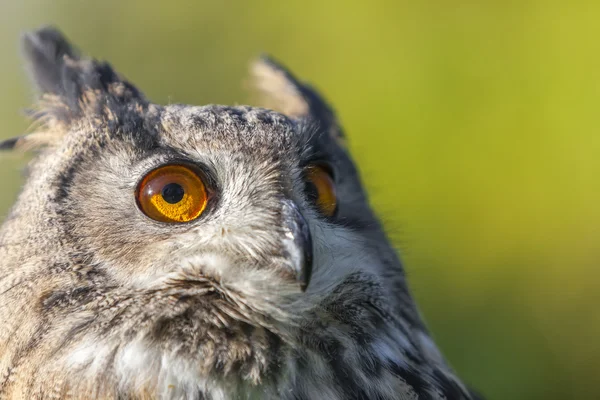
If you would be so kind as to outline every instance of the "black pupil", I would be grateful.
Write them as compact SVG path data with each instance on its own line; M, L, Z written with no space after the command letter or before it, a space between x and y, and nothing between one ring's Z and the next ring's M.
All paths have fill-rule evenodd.
M179 203L183 199L185 192L182 186L176 183L169 183L163 187L161 193L162 197L167 203L174 204Z
M307 181L305 187L305 192L307 197L311 202L316 203L319 197L318 189L317 189L316 185L309 181Z

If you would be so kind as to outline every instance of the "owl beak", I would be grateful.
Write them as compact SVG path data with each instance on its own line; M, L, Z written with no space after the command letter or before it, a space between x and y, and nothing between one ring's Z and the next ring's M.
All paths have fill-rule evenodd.
M294 202L286 199L283 203L283 211L282 209L285 236L284 243L290 263L295 271L297 280L299 283L302 291L305 291L309 284L312 271L313 255L312 240L310 230L307 222Z

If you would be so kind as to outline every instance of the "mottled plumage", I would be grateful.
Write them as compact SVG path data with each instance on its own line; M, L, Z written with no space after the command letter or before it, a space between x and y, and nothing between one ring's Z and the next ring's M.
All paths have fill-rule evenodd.
M424 326L408 290L402 266L368 203L334 114L317 93L268 58L253 64L252 73L269 109L251 107L155 105L105 63L81 58L57 31L47 28L24 36L25 56L41 96L33 115L37 125L32 133L0 144L1 149L18 148L37 152L28 169L28 180L0 231L0 397L14 399L55 398L160 399L474 399L446 364ZM202 215L192 222L168 224L152 220L141 212L135 194L142 176L162 165L182 163L202 170L212 194ZM337 214L325 217L306 194L306 166L317 161L330 166L337 191Z

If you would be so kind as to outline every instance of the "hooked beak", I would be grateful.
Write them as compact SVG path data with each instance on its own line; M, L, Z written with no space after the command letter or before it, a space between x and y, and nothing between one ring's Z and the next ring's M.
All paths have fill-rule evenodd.
M305 291L310 281L312 271L313 255L312 240L309 227L304 217L299 210L297 206L293 201L287 199L283 201L282 213L283 219L283 227L285 235L284 240L284 244L287 251L290 262L296 273L296 278L300 285L302 291Z

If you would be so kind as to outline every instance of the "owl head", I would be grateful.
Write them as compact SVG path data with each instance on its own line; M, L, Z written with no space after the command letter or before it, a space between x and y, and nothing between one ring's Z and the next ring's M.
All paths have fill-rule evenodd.
M398 393L443 393L441 387L467 397L462 385L455 380L428 336L407 289L401 264L370 207L334 112L316 92L270 58L262 58L251 65L251 74L267 108L211 105L156 105L106 63L81 57L57 30L46 28L24 36L24 52L40 97L32 113L35 123L32 133L3 142L0 147L35 151L25 187L0 231L0 301L0 315L7 325L0 334L0 358L11 383L0 387L6 394L69 393L111 397L235 398L255 394L269 398L397 398Z

